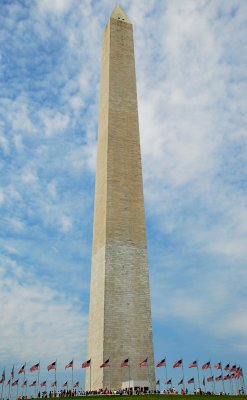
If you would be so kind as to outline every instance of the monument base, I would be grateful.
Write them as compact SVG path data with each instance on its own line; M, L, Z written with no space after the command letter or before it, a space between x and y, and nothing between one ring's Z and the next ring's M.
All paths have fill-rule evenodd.
M141 392L145 392L149 390L150 390L150 382L146 380L129 380L131 381L126 381L122 382L122 389L127 389L131 388L134 392L138 391Z

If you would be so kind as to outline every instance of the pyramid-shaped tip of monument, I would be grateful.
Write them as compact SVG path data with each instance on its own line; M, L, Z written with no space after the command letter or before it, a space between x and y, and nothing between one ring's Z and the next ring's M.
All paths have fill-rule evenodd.
M125 13L124 13L119 4L117 4L113 11L111 15L111 18L123 21L131 24L131 22Z

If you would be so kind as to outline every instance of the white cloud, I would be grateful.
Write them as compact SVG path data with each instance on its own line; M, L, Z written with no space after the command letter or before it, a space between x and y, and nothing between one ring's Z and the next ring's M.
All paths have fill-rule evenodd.
M82 354L82 349L85 342L86 333L85 329L86 319L85 315L81 312L73 298L68 297L61 291L57 291L50 288L42 281L42 278L38 279L22 269L17 273L17 265L13 265L7 258L1 261L0 305L1 309L1 314L0 327L2 334L2 339L0 345L0 353L2 362L9 362L9 360L32 360L35 356L43 360L52 357L58 358L62 363L70 357L75 355L79 358ZM9 266L12 270L12 275L8 270Z

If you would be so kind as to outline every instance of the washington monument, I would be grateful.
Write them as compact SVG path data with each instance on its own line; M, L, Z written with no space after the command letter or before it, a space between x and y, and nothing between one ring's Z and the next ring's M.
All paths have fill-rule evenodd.
M88 359L91 359L91 368L87 368L86 381L86 390L109 389L117 389L125 387L148 387L154 390L155 380L151 313L148 268L145 219L138 117L133 36L132 24L120 7L116 6L103 33L98 140L93 241L89 322L88 347ZM139 366L139 363L146 359L148 366ZM101 364L107 360L107 367L100 368ZM126 359L128 366L119 366Z

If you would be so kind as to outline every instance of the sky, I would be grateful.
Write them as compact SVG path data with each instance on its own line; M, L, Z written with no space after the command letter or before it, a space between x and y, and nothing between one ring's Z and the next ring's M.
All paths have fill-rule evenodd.
M194 376L196 371L186 368L196 358L200 366L210 360L212 365L218 362L241 365L247 371L247 295L247 193L246 72L247 2L243 0L184 0L123 0L120 4L133 24L134 30L137 84L149 261L155 361L167 357L168 378L173 377L175 385L181 378L181 368L172 371L172 363L183 357L185 380ZM41 380L53 381L53 372L46 373L46 366L57 359L59 384L70 378L70 370L64 373L64 366L73 358L75 379L84 387L84 374L79 365L86 359L95 173L102 32L116 4L114 0L0 0L0 252L0 372L5 367L7 379L14 364L16 373L26 361L28 367L41 361ZM158 368L156 378L164 382L164 368ZM34 373L28 375L29 382L35 379Z

